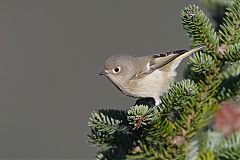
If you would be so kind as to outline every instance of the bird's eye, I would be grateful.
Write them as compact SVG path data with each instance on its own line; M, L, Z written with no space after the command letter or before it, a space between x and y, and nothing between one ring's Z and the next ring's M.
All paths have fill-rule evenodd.
M117 67L113 68L113 73L119 73L121 69L120 67Z

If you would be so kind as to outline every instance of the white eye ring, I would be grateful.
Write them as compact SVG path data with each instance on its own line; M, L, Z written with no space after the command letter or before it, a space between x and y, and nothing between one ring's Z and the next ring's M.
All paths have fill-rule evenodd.
M121 71L121 67L116 67L112 69L113 73L115 73L115 74L120 72Z

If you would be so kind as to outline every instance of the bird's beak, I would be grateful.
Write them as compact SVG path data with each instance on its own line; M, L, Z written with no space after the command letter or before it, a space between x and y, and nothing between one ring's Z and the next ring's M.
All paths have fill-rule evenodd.
M101 71L103 72L98 73L99 76L108 74L108 71L106 70Z

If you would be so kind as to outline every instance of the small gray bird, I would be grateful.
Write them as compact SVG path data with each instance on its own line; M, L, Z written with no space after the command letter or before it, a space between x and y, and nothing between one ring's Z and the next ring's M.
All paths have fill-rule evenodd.
M168 89L171 82L176 76L176 72L175 70L183 58L187 57L193 53L203 49L206 46L201 46L188 50L180 50L169 52L151 55L149 56L135 57L125 54L121 54L112 56L107 59L105 66L103 71L98 74L101 75L106 75L111 82L119 89L125 94L132 97L152 97L155 101L155 105L160 105L160 100L159 96L164 93Z

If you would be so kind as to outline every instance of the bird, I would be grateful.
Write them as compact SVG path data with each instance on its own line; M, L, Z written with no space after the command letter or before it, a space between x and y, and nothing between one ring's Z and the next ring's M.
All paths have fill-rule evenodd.
M132 97L141 98L145 98L152 97L155 101L156 106L161 103L160 96L169 89L170 85L176 76L176 69L180 63L184 58L189 56L195 52L202 50L206 46L202 45L188 50L177 50L168 52L149 55L146 56L136 57L126 54L120 54L114 55L108 58L105 63L103 71L100 72L99 75L103 75L107 77L118 89L128 96Z

